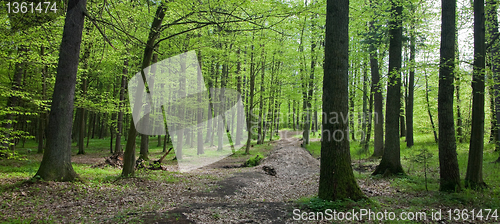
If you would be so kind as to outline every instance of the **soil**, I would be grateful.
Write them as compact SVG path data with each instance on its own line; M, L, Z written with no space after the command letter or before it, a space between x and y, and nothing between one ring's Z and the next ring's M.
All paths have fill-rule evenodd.
M210 165L201 169L209 172L219 169L233 168L234 172L228 177L215 183L218 187L208 192L196 192L187 194L191 202L161 213L133 214L127 214L141 216L145 223L276 223L288 223L293 222L292 215L293 208L298 206L293 202L301 197L314 195L317 190L317 181L319 177L319 161L311 156L306 150L300 147L301 143L298 138L292 137L302 132L280 131L281 139L273 142L274 148L258 167L239 168L246 158L228 157L216 163ZM262 167L271 168L275 171L276 175L268 175ZM219 198L213 202L197 202L201 197L203 201L210 201L214 198Z

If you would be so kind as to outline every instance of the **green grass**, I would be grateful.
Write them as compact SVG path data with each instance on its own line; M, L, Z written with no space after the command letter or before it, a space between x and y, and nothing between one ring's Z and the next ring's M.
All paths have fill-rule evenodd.
M406 175L401 177L390 177L389 180L391 186L399 191L413 196L407 197L403 200L398 197L397 193L393 196L380 196L370 197L370 204L365 201L357 202L324 202L314 197L305 198L298 201L303 205L314 211L325 208L337 208L347 210L355 206L366 208L370 208L375 211L384 211L384 209L389 209L393 211L398 211L394 206L403 208L398 210L411 211L421 211L425 209L444 207L464 209L496 208L500 208L500 163L491 163L499 157L498 152L494 152L494 144L485 143L483 163L483 178L489 188L478 191L463 188L463 184L461 193L443 193L438 191L439 187L439 163L438 144L434 142L433 134L415 134L415 145L410 148L406 147L405 139L401 137L401 162ZM371 144L367 153L363 152L359 141L350 141L350 153L355 167L360 164L365 165L369 164L378 165L380 159L369 158L373 152L373 145ZM467 166L469 143L457 143L457 156L459 164L460 175L462 182L465 177ZM319 157L321 150L321 142L313 142L305 147L312 153L314 157ZM354 171L356 178L359 179L375 180L381 178L381 176L371 176L371 173ZM431 157L427 159L428 169L424 169L424 163L419 156L426 148ZM427 180L424 177L427 171ZM425 187L426 181L428 192Z

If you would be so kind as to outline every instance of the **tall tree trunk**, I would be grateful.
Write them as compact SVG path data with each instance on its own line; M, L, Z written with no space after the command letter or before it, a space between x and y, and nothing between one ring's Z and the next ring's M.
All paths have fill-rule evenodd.
M242 120L243 118L241 115L243 114L242 107L238 107L237 110L236 126L237 126L236 132L235 143L237 146L241 144L241 137L243 129L242 125L244 121ZM240 53L240 49L238 49L237 53L238 57L237 68L236 72L237 84L237 90L240 94L244 95L242 93L242 85L241 68Z
M259 111L258 130L258 137L257 144L263 144L264 142L264 137L262 132L263 126L265 122L265 118L263 118L264 114L263 115L264 107L264 102L263 97L265 90L265 63L264 50L264 46L262 46L262 57L261 76L261 80L260 87L261 85L260 92Z
M440 63L439 79L438 108L439 136L439 155L440 177L440 191L460 191L460 177L457 157L455 132L453 111L454 85L453 87L455 64L455 40L456 0L442 0L442 19L441 34Z
M384 128L383 115L383 107L382 86L381 88L382 83L380 79L379 66L377 50L373 42L375 41L375 37L370 37L372 38L372 42L369 47L370 55L370 64L372 84L372 93L374 96L374 111L373 122L375 123L374 132L374 151L371 157L380 157L383 155L384 147L384 143L383 141L384 137L383 126ZM374 32L374 23L372 20L370 23L370 28L371 32Z
M140 150L140 154L139 158L143 159L145 161L149 161L149 135L142 134L140 135L141 139ZM156 72L156 67L155 63L156 63L158 59L158 55L156 53L154 54L153 55L151 61L152 66L151 66L149 74L154 75ZM148 83L148 85L153 86L154 86L153 80L152 82ZM149 115L150 114L146 114L144 119L148 119Z
M47 181L55 180L62 181L71 181L75 179L77 175L73 169L71 162L71 129L73 113L73 104L81 41L84 22L84 11L86 7L86 0L69 0L65 21L59 55L59 59L53 95L48 127L47 140L47 146L44 152L40 167L35 176L37 176Z
M491 45L489 49L485 49L489 51L491 62L491 70L494 83L493 88L493 99L494 99L492 104L494 109L493 113L495 119L491 120L494 124L494 129L495 151L500 151L500 51L499 53L500 44L498 44L498 40L493 40L495 35L500 35L498 28L498 14L497 16L498 1L488 0L487 5L487 14L488 26L487 28L489 35L488 41Z
M88 111L88 120L87 118L88 122L87 137L86 147L88 148L89 143L89 139L90 139L93 126L93 124L95 120L95 113L91 112L93 111Z
M413 21L411 25L410 38L410 69L409 73L407 91L408 89L408 96L406 100L407 104L406 105L406 141L407 147L411 147L414 145L413 124L414 93L415 65L415 26ZM411 7L413 12L415 11L414 8L415 7L412 3Z
M461 83L460 74L458 71L455 75L455 81L456 97L456 101L457 121L457 131L456 129L457 140L459 143L463 143L465 138L464 134L463 133L463 124L461 110L460 86ZM460 57L458 43L458 30L456 27L455 32L455 49L456 55L455 53L456 68L460 68Z
M46 112L44 107L40 113L39 124L38 137L39 135L38 149L37 153L43 153L44 147L45 130L46 116ZM42 100L46 100L46 86L47 67L48 66L44 65L41 72L42 76ZM45 53L44 46L41 46L41 57L44 58Z
M484 114L485 74L485 43L484 0L474 0L474 66L472 86L473 95L472 116L472 123L470 143L467 170L465 180L465 187L475 189L484 187L486 185L483 180L482 172L484 140Z
M123 118L124 114L123 110L125 102L124 103L125 97L125 89L127 84L128 66L128 59L125 59L122 71L123 73L121 77L120 88L119 98L118 109L117 127L115 143L115 152L118 153L122 151L121 144L121 138L123 131Z
M352 169L349 142L348 136L342 136L349 125L343 122L328 122L330 113L339 113L344 115L348 113L348 102L349 98L348 87L348 50L349 40L348 33L349 11L349 0L327 0L326 34L325 41L325 56L323 86L323 123L324 129L322 133L321 155L319 189L318 194L319 198L326 200L341 200L345 199L358 200L365 198L356 181ZM328 132L328 135L322 135Z
M78 108L79 112L81 116L79 118L79 130L78 149L78 154L85 154L84 146L84 142L86 126L86 115L85 117L86 111L85 109L82 104L82 106ZM83 66L85 70L87 70L89 66L88 65L88 60L90 56L91 48L91 44L92 43L88 42L85 45L84 56L83 54L82 60ZM82 102L84 101L86 97L87 87L87 78L88 74L89 73L85 72L82 75L81 82L82 80L81 87L82 93L80 97L82 98ZM87 28L85 33L89 34L89 28Z
M393 14L390 23L390 27L389 66L386 109L386 128L385 132L386 140L384 153L381 161L372 175L388 173L399 174L403 174L404 172L402 168L400 158L399 119L400 112L399 112L401 96L401 79L400 72L402 57L401 58L402 50L402 10L403 12L402 2L395 0L391 0Z
M315 52L316 44L315 40L311 40L311 58L310 73L307 87L308 87L307 99L305 103L305 110L306 118L304 128L304 132L303 137L304 135L303 144L305 145L309 145L310 141L310 131L312 116L312 105L311 105L313 93L314 93L314 76L316 63L316 59ZM311 19L311 26L313 30L314 28L314 21L313 23L314 15Z
M367 146L367 142L370 140L367 138L368 108L368 88L367 86L369 81L368 79L367 66L366 62L363 62L363 94L362 101L363 99L362 106L362 123L361 128L362 130L361 135L362 133L361 140L361 145L362 145L364 151L365 147L364 146Z
M250 74L249 99L250 97L249 102L247 118L247 122L248 136L245 150L245 154L250 154L250 145L252 137L253 132L253 128L254 128L252 124L253 122L253 105L254 97L255 81L255 77L256 75L254 69L255 71L254 58L254 46L252 45L250 51L251 49L250 70Z
M155 14L150 30L148 40L145 47L143 59L141 67L141 71L142 71L149 66L153 52L154 43L159 36L160 32L161 24L164 18L166 9L164 3L160 3ZM133 119L130 119L129 131L127 139L127 142L124 154L124 164L121 176L130 176L134 175L135 167L135 154L136 130ZM138 91L134 99L142 99L142 91ZM144 72L141 72L142 77L144 83L147 84L146 78ZM138 106L143 106L137 103L133 106L139 109Z
M406 100L403 93L402 95L401 93L400 108L399 112L400 128L400 137L405 137L406 135L405 118L405 103L404 103ZM404 85L403 88L405 89Z
M350 94L349 95L349 108L350 106L349 115L349 131L351 135L351 140L356 141L355 134L355 124L354 119L355 103L354 98L355 100L355 86L357 85L356 80L356 69L352 69L354 70L352 78L352 83L349 89Z

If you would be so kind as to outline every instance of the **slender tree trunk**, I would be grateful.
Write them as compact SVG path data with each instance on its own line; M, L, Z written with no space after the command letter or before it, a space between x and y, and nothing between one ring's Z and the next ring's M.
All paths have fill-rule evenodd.
M442 16L441 37L440 60L438 106L439 138L439 155L440 177L440 191L452 191L456 192L460 191L460 177L457 157L455 132L453 112L454 85L453 87L455 64L454 65L455 55L455 40L456 0L442 0Z
M408 84L407 88L408 90L408 94L406 108L406 141L407 147L412 147L414 144L413 127L414 93L414 89L415 83L414 85L415 73L415 38L414 34L415 26L412 21L410 36L410 68L408 80ZM412 7L412 11L415 11L413 4Z
M143 159L145 161L149 161L149 135L142 134L140 135L141 139L140 150L140 154L139 158ZM156 65L153 65L157 62L158 58L158 56L155 52L155 54L153 54L151 61L152 66L151 66L149 74L154 75L156 72ZM148 83L148 85L154 86L153 80L152 82ZM149 115L150 114L146 114L144 119L148 119Z
M88 111L88 121L87 138L86 146L88 149L89 141L89 140L91 136L93 125L95 118L95 113L94 113L90 111Z
M486 186L483 179L482 173L484 140L484 115L485 74L485 43L484 0L474 0L474 66L472 86L473 95L472 116L472 125L467 170L465 180L465 187L474 189L481 188Z
M264 86L265 79L264 81L265 75L265 66L264 49L262 52L262 56L263 58L261 70L261 80L260 87L261 85L260 92L259 111L258 130L258 137L257 144L263 144L264 142L264 138L262 133L263 125L265 122L265 118L263 118L264 104L263 96L265 91L265 84Z
M353 69L354 70L353 74L352 79L353 80L352 85L349 89L350 94L349 95L349 108L350 106L349 115L349 131L351 135L351 139L352 141L356 141L355 132L354 111L355 109L355 100L354 102L355 96L355 89L354 89L357 84L356 81L356 71L357 70Z
M236 126L237 126L236 132L235 143L237 146L241 144L241 137L243 129L242 124L243 126L242 116L243 112L241 107L238 107L237 110ZM239 56L240 58L240 49L238 49L237 53L238 57L237 68L236 72L237 84L237 90L241 95L242 91L242 78L240 72L241 74L241 62Z
M362 123L361 128L362 130L361 135L362 133L361 140L361 146L362 144L364 149L365 147L366 145L367 147L367 143L369 140L367 138L367 127L368 119L367 121L368 115L368 94L369 96L368 89L368 82L369 84L367 69L367 65L365 61L363 64L363 94L362 101L363 99L362 106Z
M141 71L142 71L150 65L151 58L153 53L153 47L156 40L159 37L160 33L161 24L164 18L166 9L164 4L160 3L158 7L150 29L148 40L146 44L142 63L141 67ZM124 164L121 176L130 176L134 175L135 167L135 152L136 130L133 119L130 119L129 131L127 139L127 142L124 154ZM136 99L142 99L142 91L137 91ZM146 82L147 84L145 74L142 72L142 78L145 84ZM133 106L139 109L136 107L142 106L137 103Z
M38 137L39 135L38 149L37 153L43 153L44 147L45 128L46 118L46 112L44 108L43 109L40 113L39 124ZM41 72L42 76L42 100L46 100L46 84L47 66L44 65ZM45 56L44 50L44 46L42 46L41 49L41 57L44 58Z
M374 132L374 151L371 157L380 157L383 155L384 147L384 141L383 143L384 135L383 128L384 124L383 119L383 107L382 86L381 88L382 83L380 80L379 65L377 51L373 43L369 45L370 57L370 64L372 84L372 93L374 96L374 111L373 122L375 123ZM373 21L369 23L371 32L374 32ZM373 36L372 38L372 42L375 41Z
M425 79L426 97L427 106L427 110L430 120L431 126L433 131L435 142L438 143L438 136L436 132L435 124L433 118L430 107L429 94L430 91L428 87L428 78L426 72L424 75Z
M125 89L127 84L128 66L128 59L125 59L122 71L123 73L121 77L119 98L118 109L117 127L115 145L115 152L118 153L122 151L121 144L121 138L123 131L123 118L124 114L123 110L125 102L124 103L125 97Z
M252 125L253 121L253 105L254 97L255 81L255 77L256 75L254 69L254 46L252 45L250 51L251 49L250 70L250 76L249 103L247 119L247 122L248 136L245 150L245 154L250 154L250 145L252 137L253 129L254 128Z
M402 57L402 17L401 19L403 8L401 2L397 0L391 0L393 14L390 23L390 28L389 32L390 36L389 57L389 67L386 109L386 143L384 153L381 162L372 175L389 173L390 174L404 174L401 164L400 158L399 119L399 115L401 88L401 78L400 73Z
M82 106L78 108L80 115L79 120L79 125L78 146L78 154L85 154L84 146L84 142L86 126L86 112L85 108ZM91 47L91 43L89 42L85 44L85 49L84 54L82 58L82 61L84 69L87 70L88 68L88 60L90 56ZM84 101L86 97L87 87L87 77L88 73L86 72L85 71L83 75L82 73L81 85L82 95L81 93L82 102ZM87 34L89 33L89 29L87 27Z
M356 181L352 169L349 142L348 136L342 136L348 128L348 124L341 122L328 122L327 114L334 113L348 114L348 102L349 98L348 87L348 50L349 40L348 33L349 11L349 0L327 0L326 34L325 41L325 56L323 86L323 121L324 129L322 132L320 175L318 197L324 200L341 200L345 199L358 200L365 198Z
M60 50L56 77L49 120L47 138L47 146L42 159L39 170L35 175L47 181L55 180L62 181L73 181L77 176L71 164L71 129L73 113L73 102L75 90L76 79L84 19L84 15L83 11L86 7L86 0L69 0L68 5Z
M493 95L492 93L493 101L492 105L493 107L493 114L495 119L492 119L494 126L495 133L493 133L495 144L495 151L500 151L500 51L499 53L500 44L498 44L498 40L493 40L495 35L500 35L498 27L498 17L497 13L498 5L498 1L488 0L487 5L488 8L487 13L488 25L487 29L489 34L488 43L493 43L488 50L491 58L491 70L494 83L493 87Z

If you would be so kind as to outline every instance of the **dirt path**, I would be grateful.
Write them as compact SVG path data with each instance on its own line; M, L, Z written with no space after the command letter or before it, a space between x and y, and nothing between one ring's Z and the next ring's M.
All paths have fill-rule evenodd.
M143 219L148 223L168 223L174 221L179 223L292 223L292 212L296 204L292 202L302 197L311 196L316 194L319 168L319 162L310 156L307 151L301 148L299 139L292 137L302 132L280 131L280 140L274 142L275 147L261 165L249 168L232 168L233 173L226 179L215 182L218 187L209 192L197 192L189 194L186 205L173 208L162 214L143 214ZM207 171L212 170L223 169L222 166L236 163L234 159L230 159L205 168ZM271 167L276 170L276 175L272 176L263 171L264 166Z

